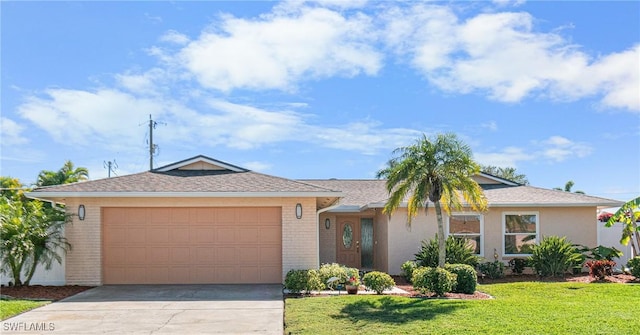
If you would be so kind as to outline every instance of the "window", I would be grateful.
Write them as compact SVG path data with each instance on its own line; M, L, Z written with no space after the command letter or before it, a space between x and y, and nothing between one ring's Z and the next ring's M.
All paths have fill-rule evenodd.
M483 256L483 216L478 214L454 214L449 217L447 228L448 236L453 236L457 238L463 238L467 239L470 246L473 247L475 255Z
M538 242L539 224L539 216L537 212L507 212L503 214L503 253L505 256L528 255L531 253L531 247Z

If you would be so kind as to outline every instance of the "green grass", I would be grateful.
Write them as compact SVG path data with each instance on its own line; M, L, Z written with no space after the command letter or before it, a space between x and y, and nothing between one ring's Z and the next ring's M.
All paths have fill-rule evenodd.
M0 300L0 320L4 320L8 318L29 310L36 308L49 303L49 301L42 301L20 300Z
M631 334L640 332L640 285L524 282L486 285L479 285L478 289L496 298L489 300L467 300L423 299L392 296L339 296L285 299L285 334L485 334Z

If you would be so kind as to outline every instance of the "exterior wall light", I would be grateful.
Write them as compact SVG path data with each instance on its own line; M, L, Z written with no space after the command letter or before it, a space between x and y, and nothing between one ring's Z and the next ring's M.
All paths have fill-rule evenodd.
M301 219L302 217L302 205L299 203L297 203L295 209L295 214L297 219Z
M331 223L330 219L328 218L326 218L324 223L325 225L325 227L327 230L330 229Z
M82 203L78 208L78 216L81 221L85 219L86 209L85 211L85 207Z

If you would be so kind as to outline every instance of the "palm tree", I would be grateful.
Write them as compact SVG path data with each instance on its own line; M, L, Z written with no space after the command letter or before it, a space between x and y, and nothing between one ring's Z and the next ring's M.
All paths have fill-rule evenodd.
M69 160L67 160L61 169L57 171L50 171L44 170L39 173L36 186L47 186L65 184L86 180L88 179L89 175L88 169L83 167L74 168L73 163Z
M424 135L412 145L394 150L395 157L388 161L387 167L378 171L377 178L387 178L386 186L390 196L384 208L384 212L390 215L403 203L408 196L407 203L408 217L407 222L410 226L412 220L417 214L419 209L423 207L427 210L429 201L434 203L438 226L438 242L439 252L438 263L441 268L445 265L446 253L442 209L449 215L452 209L461 209L463 200L475 211L485 211L487 207L487 202L481 187L471 177L480 171L480 166L471 159L472 154L470 148L459 140L454 133L438 134L431 140Z
M559 187L554 188L554 190L558 190L567 192L571 192L574 185L574 182L571 180L569 180L565 185L564 189ZM585 192L579 190L574 192L575 193L581 194L585 194Z
M515 168L511 167L498 167L489 165L485 166L481 166L481 171L495 176L515 182L524 185L529 185L529 182L527 178L524 174L517 173Z
M28 285L38 264L43 264L46 269L50 269L54 261L62 263L62 256L58 253L68 251L71 247L64 236L63 226L71 220L71 215L65 213L56 208L44 205L42 201L34 200L23 201L19 199L11 199L3 197L0 200L0 255L1 265L0 272L9 273L13 279L14 286ZM26 280L22 280L22 272L26 273Z

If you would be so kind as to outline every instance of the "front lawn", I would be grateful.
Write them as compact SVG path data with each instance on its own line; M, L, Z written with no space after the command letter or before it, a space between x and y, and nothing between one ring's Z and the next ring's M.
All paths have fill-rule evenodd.
M4 320L8 318L21 313L41 306L49 303L49 301L42 301L20 300L0 300L0 320Z
M499 334L627 334L640 333L640 285L619 284L518 282L477 286L479 290L496 297L490 300L460 300L411 298L396 296L341 296L298 298L288 298L285 302L285 333L290 334Z

